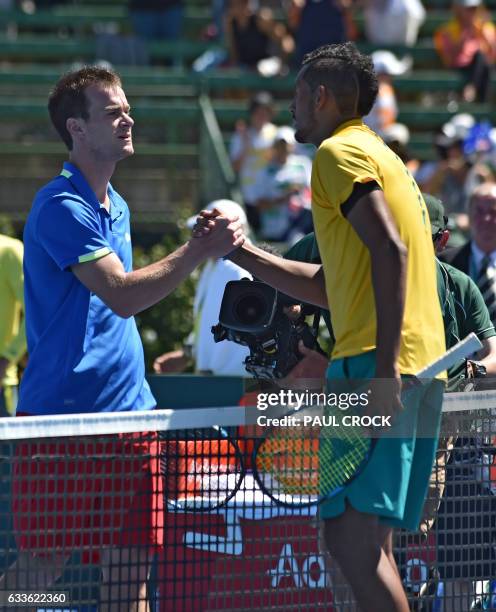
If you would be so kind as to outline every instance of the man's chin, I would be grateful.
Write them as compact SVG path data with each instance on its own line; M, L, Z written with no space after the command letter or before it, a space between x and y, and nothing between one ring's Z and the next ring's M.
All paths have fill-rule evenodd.
M307 144L308 142L306 135L304 134L302 130L296 130L295 134L294 136L296 141L301 144Z
M124 159L134 154L134 147L132 143L128 144L126 144L122 151L122 155L121 159Z

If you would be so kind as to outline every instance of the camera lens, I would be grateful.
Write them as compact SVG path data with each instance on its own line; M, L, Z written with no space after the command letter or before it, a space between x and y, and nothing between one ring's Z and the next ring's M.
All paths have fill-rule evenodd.
M268 306L266 301L261 294L245 294L236 301L233 306L233 312L238 321L244 325L255 325L264 322L267 315Z

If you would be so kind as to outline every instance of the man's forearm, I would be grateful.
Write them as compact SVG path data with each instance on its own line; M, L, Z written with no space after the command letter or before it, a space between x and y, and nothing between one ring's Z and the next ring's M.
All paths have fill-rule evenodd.
M131 272L125 272L120 261L114 254L110 254L94 263L90 264L78 264L72 267L74 273L83 285L98 296L118 315L124 318L130 317L155 304L172 292L205 258L200 241L189 241L161 260L145 267Z
M407 254L404 245L400 244L389 243L375 253L371 253L372 281L375 300L377 325L376 342L376 359L377 377L389 377L395 374L400 348L402 323L404 311L406 288L406 270Z
M486 367L487 375L490 376L496 376L496 336L491 336L493 337L482 339L483 348L477 353L477 359Z
M122 282L116 286L119 301L127 312L123 316L132 316L152 306L173 292L181 282L187 278L204 259L199 249L191 246L191 242L188 242L163 259L145 267L126 274Z
M270 254L250 244L245 244L230 255L232 261L268 284L290 296L308 303L316 305L322 308L328 309L328 303L326 294L324 277L321 265L298 262L281 258Z

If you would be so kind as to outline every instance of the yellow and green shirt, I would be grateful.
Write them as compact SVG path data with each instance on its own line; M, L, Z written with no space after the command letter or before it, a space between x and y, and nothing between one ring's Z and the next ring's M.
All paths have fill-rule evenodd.
M5 378L1 385L18 385L17 363L26 351L26 339L23 318L24 301L23 290L23 246L20 241L0 234L0 357L6 358L11 364L7 369Z
M351 195L355 185L375 181L382 190L403 242L408 250L406 298L399 361L400 372L404 374L414 374L445 352L443 323L437 294L435 261L428 213L420 191L408 170L391 149L358 118L342 124L319 148L314 161L312 173L312 206L315 230L324 270L327 294L336 341L332 357L336 358L357 355L374 349L376 344L376 316L369 251L343 215L341 206Z

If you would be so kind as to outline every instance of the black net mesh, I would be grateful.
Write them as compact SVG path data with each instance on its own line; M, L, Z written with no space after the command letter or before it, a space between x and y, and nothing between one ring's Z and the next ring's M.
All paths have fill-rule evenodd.
M159 415L115 415L88 419L88 424L47 418L16 419L14 423L0 423L0 610L63 610L80 612L133 610L171 612L278 610L357 610L349 587L319 542L318 508L313 504L298 508L279 505L262 493L252 473L254 430L243 425L245 412L239 408L239 424L221 408L209 415L207 409L181 410L158 426ZM446 412L422 522L417 533L396 532L396 557L413 609L465 611L495 607L496 565L496 467L494 459L496 432L496 393L480 404L474 394L465 394L464 403L450 402Z

